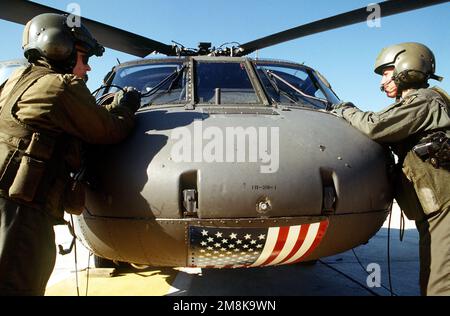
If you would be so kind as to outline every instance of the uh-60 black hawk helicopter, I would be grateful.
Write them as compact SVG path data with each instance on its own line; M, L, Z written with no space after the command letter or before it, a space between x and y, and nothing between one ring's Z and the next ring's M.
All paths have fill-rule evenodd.
M388 171L393 162L386 150L342 120L326 112L331 105L340 102L329 83L314 69L297 63L257 59L245 57L256 50L304 36L364 21L368 14L366 7L307 24L234 47L211 48L211 44L203 43L195 50L165 44L97 22L83 18L82 22L104 46L141 57L157 52L168 57L141 59L117 65L105 78L104 86L96 94L100 105L107 103L120 87L133 86L142 92L142 105L136 114L136 128L128 140L104 150L100 162L91 161L87 173L88 184L84 213L76 218L78 235L86 246L96 255L100 265L105 259L142 265L188 267L234 268L288 264L313 260L345 251L366 242L380 229L392 205L392 189ZM64 13L55 9L27 1L0 1L0 18L24 24L34 16L43 13ZM379 3L382 17L445 2L446 1L391 1Z

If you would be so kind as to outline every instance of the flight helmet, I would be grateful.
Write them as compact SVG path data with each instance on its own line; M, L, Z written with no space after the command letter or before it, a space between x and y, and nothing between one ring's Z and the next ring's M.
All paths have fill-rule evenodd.
M435 76L435 58L433 53L429 48L422 44L413 42L408 42L389 46L382 49L377 58L376 57L374 72L380 75L382 75L385 68L390 67L394 67L393 78L398 87L407 88L409 87L422 86L427 84L428 79L435 79L441 81L443 77Z
M90 33L87 28L82 25L70 27L69 15L51 13L39 14L26 24L23 34L22 47L26 58L30 61L36 60L41 56L52 62L60 64L64 63L72 67L76 65L76 50L82 50L89 56L95 55L102 56L105 48L97 42Z

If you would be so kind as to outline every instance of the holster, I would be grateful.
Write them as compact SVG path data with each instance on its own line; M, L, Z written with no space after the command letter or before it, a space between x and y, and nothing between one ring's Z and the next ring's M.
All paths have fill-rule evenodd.
M448 170L450 166L450 138L447 137L445 132L441 131L438 131L433 133L427 137L423 139L416 145L412 149L419 158L431 164L435 168L445 168Z
M50 172L48 165L48 163L53 154L56 140L52 137L48 137L38 132L32 134L31 141L22 156L13 181L9 189L8 194L10 198L21 200L27 202L33 202L36 198L36 193L38 192L38 188L42 185L42 178L50 176L46 173Z

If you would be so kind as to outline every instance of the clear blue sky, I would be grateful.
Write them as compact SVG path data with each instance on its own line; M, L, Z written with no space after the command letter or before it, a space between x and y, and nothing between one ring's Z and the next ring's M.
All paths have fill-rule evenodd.
M316 0L312 1L292 0L281 1L257 0L201 0L179 1L155 0L150 1L128 0L124 1L112 0L82 0L74 1L58 0L46 0L36 2L63 10L72 2L79 3L82 16L92 19L148 37L164 43L171 44L171 40L181 43L186 47L196 47L199 41L212 42L216 47L224 43L233 41L244 43L267 35L343 12L367 6L372 1L348 0ZM437 61L437 74L445 77L444 82L437 84L450 92L450 3L440 5L381 19L381 27L368 27L366 22L298 39L258 51L259 58L275 58L303 63L320 71L329 81L340 98L346 101L351 101L364 110L378 111L392 103L378 89L380 77L373 73L374 60L382 47L399 42L414 41L424 43L434 51ZM23 26L0 20L0 27L2 38L2 48L0 52L0 60L22 57L21 40ZM91 90L97 88L106 72L116 63L117 57L121 62L136 59L136 57L108 49L102 58L92 58L90 63L92 68L88 85ZM430 81L433 85L438 82Z

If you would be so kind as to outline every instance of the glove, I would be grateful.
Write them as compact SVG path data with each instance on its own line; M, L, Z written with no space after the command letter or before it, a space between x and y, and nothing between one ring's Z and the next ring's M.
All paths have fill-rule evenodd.
M125 87L124 89L116 93L114 100L118 105L127 107L128 108L134 113L138 110L141 104L141 95L139 91L132 87Z
M353 108L356 106L353 103L349 102L340 102L342 103L334 104L332 105L331 110L335 110L345 108Z
M339 117L343 117L343 112L348 109L351 108L355 108L355 106L353 103L349 102L341 102L343 103L336 104L332 106L330 113L334 115Z

